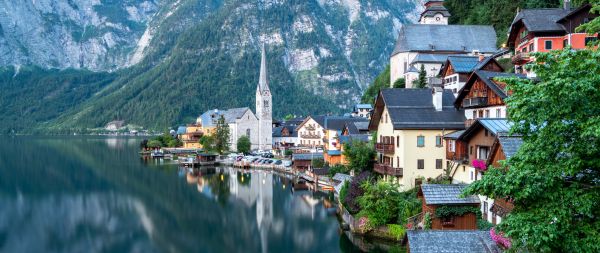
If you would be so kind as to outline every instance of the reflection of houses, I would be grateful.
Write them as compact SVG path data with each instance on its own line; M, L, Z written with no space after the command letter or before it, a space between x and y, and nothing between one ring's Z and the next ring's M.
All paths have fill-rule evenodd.
M417 194L422 203L423 214L429 213L431 220L431 230L472 230L477 229L477 217L475 212L469 212L458 214L449 211L443 212L437 209L456 210L459 208L463 209L472 207L476 211L479 207L480 201L477 196L468 196L464 198L460 197L463 191L468 186L465 184L422 184Z
M308 116L302 123L297 126L296 131L298 134L298 140L297 145L304 147L319 147L323 146L324 124L324 120L326 116Z
M354 124L359 122L364 123L359 126L363 126L369 121L364 118L335 117L334 117L326 117L324 121L324 135L323 139L324 145L324 160L331 165L339 164L342 163L342 145L340 142L340 138L343 133L345 127L349 126L353 132L354 131L358 132L358 130Z
M491 238L489 231L481 231L475 230L471 231L467 230L457 230L459 231L446 230L442 231L438 230L409 230L407 233L407 253L439 253L437 252L451 253L480 252L499 253L502 251Z
M243 108L235 108L227 110L220 110L216 109L207 111L200 116L201 126L202 124L202 130L208 134L214 134L219 118L223 117L230 130L230 146L233 150L237 150L237 140L244 135L249 136L252 146L254 149L258 148L258 130L259 120L249 108L245 107Z
M453 131L464 129L464 114L453 107L454 96L451 91L435 88L434 90L430 89L385 89L380 92L376 100L374 112L370 122L369 129L378 133L375 147L379 157L374 169L378 173L392 178L407 188L412 188L419 184L421 178L434 178L442 175L445 156L445 150L443 146L443 135Z
M414 88L413 83L416 78L422 65L427 74L427 77L435 77L438 73L442 65L446 60L449 55L483 54L489 55L497 51L496 44L496 34L492 26L469 25L447 25L447 21L449 14L447 10L443 7L443 1L426 1L426 10L421 17L420 24L409 24L402 26L399 32L395 47L390 59L390 87L398 78L405 78L407 88Z
M554 8L524 9L517 13L509 30L508 46L515 49L515 54L512 60L515 65L515 69L517 73L525 73L523 66L532 61L528 54L532 52L546 52L552 50L559 50L569 46L573 49L582 49L586 47L587 43L598 39L598 34L593 35L588 35L584 31L578 32L574 30L582 24L590 21L599 15L590 13L591 5L586 4L574 10L570 8L570 1L566 0L562 8Z

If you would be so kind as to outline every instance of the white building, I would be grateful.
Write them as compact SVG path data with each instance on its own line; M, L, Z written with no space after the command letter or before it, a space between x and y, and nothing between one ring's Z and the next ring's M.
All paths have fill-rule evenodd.
M323 140L324 134L324 120L326 116L309 116L295 129L298 134L298 138L297 145L304 147L322 147L324 144Z
M421 14L420 23L406 25L401 28L395 47L390 59L390 88L395 81L403 77L406 81L406 88L413 88L414 81L417 77L422 65L429 78L437 76L442 65L449 55L456 55L479 54L490 55L497 51L496 44L496 34L492 26L469 25L447 25L448 12L443 5L443 1L427 1L425 11Z
M262 48L260 73L259 82L256 92L256 115L259 121L258 124L258 149L265 150L271 150L272 148L272 95L269 88L268 81L266 59L266 52L263 44Z

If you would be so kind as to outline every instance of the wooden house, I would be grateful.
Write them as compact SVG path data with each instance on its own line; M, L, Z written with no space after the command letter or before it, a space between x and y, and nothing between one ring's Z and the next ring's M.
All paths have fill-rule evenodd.
M423 217L428 212L431 218L431 230L473 230L477 229L477 219L476 212L467 212L459 215L448 212L443 216L436 214L441 212L437 210L442 208L449 210L460 208L472 208L475 210L479 209L480 201L477 196L469 196L464 198L460 197L463 191L468 186L465 184L422 184L416 196L422 201Z
M482 70L494 72L504 72L503 68L495 59L496 55L486 57L480 54L476 56L464 55L456 55L448 56L446 62L443 64L439 74L442 80L442 84L444 89L452 90L456 97L459 91L465 84L473 72L477 70Z

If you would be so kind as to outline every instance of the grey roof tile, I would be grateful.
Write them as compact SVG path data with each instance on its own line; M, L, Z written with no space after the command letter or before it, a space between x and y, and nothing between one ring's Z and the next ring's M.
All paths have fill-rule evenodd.
M466 184L421 184L421 190L424 196L425 203L428 205L434 205L457 204L477 204L481 202L478 197L473 195L463 198L459 197L467 186Z
M323 156L323 153L294 153L292 156L292 160L308 160L321 158L322 160Z
M417 51L426 52L439 51L462 52L470 52L477 50L483 53L492 53L497 51L496 43L497 39L493 26L469 25L439 25L417 24L409 24L403 26L400 31L392 55L403 52L412 52Z
M519 12L515 17L512 24L513 25L521 20L529 32L560 32L565 31L564 27L556 22L571 12L562 8L543 8L541 9L525 9Z
M519 149L523 143L523 139L521 137L517 136L511 136L504 134L499 134L498 139L502 148L507 159L511 158Z
M471 230L409 230L407 233L409 252L414 253L463 253L467 252L478 253L497 253L502 252L500 249L491 238L489 231Z

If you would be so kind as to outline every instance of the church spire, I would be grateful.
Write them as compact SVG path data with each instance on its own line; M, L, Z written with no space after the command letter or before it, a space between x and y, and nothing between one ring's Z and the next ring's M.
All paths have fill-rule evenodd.
M267 72L266 57L266 53L264 44L263 42L262 48L261 61L260 72L259 83L257 89L261 92L265 91L269 91L268 79Z

